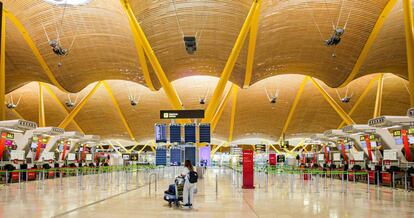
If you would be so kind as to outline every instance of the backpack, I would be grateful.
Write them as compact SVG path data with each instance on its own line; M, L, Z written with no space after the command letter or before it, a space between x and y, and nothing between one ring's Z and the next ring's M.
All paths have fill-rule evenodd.
M198 176L197 172L193 171L190 171L189 174L189 182L192 183L197 183L198 177Z

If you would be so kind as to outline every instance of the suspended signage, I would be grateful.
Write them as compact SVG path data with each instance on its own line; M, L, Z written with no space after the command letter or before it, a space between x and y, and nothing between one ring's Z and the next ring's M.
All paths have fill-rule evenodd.
M408 131L409 136L410 135L414 135L414 128L409 128Z
M255 147L255 151L258 152L266 152L266 145L264 144L256 144Z
M200 119L204 118L204 110L161 110L160 113L160 119Z
M138 154L131 154L130 156L130 160L133 161L138 161Z
M125 161L129 161L130 159L130 154L122 154L122 159Z
M397 130L393 131L393 136L396 137L401 137L401 130Z

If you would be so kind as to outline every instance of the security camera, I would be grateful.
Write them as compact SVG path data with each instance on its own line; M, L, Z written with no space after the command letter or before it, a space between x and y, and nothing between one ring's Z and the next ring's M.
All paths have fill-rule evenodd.
M200 98L199 104L200 103L202 105L206 104L205 103L205 99L204 98Z
M271 104L276 104L277 102L277 97L272 97L270 101Z

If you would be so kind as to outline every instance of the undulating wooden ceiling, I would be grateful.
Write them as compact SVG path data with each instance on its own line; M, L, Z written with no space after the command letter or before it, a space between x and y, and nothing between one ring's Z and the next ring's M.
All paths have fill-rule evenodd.
M278 139L304 74L315 77L346 111L350 111L355 102L375 73L393 73L403 78L407 78L404 24L401 0L396 3L377 36L353 82L348 87L355 94L350 104L340 103L333 88L341 85L349 76L388 0L359 1L355 0L264 0L260 16L256 52L253 66L252 87L240 90L238 96L234 140L252 137ZM137 140L145 140L153 137L153 124L158 121L158 110L171 108L168 99L150 66L150 76L158 92L147 89L138 59L134 41L127 17L119 0L92 0L88 5L62 7L47 3L43 0L4 0L5 9L21 22L58 82L67 90L81 97L86 95L96 81L107 80L128 120ZM198 99L207 89L212 94L226 62L253 0L129 0L135 15L166 74L179 94L185 108L199 108ZM26 119L37 121L38 97L37 84L31 81L50 82L21 33L10 20L6 18L6 91L16 96L22 95L22 101L16 110ZM315 133L330 128L336 128L342 121L309 81L306 87L293 119L287 131L290 136L301 133ZM100 87L75 119L87 134L99 134L106 138L129 139L128 135L104 88ZM403 115L409 106L408 93L405 88L404 80L390 74L386 74L382 114ZM357 122L365 123L372 116L376 92L374 84L366 98L351 116ZM47 125L58 125L67 115L45 91ZM241 87L245 77L248 37L229 80ZM341 44L335 49L325 46L323 40L332 35L332 22L338 22L341 27L349 20ZM69 55L60 59L50 49L45 32L52 38L56 38L60 28L61 43L66 47L75 41ZM231 98L213 135L225 141L228 137L231 102ZM182 39L183 35L197 35L198 50L195 55L187 55ZM275 106L269 104L263 88L280 89L280 98ZM128 104L128 90L133 90L141 96L141 103L135 109ZM68 95L50 85L63 104ZM16 118L15 112L8 111L8 118ZM70 124L67 129L78 129ZM345 87L337 91L345 93Z
M248 89L240 89L237 98L233 140L238 140L250 138L260 138L277 141L280 136L298 89L306 76L288 74L271 77L258 82ZM169 122L159 119L159 110L171 107L163 89L152 91L143 86L133 82L117 80L107 81L137 141L144 142L154 138L154 124ZM305 84L304 90L286 133L288 137L297 137L322 132L328 129L338 128L342 120L310 81ZM85 133L101 135L105 139L120 139L129 140L130 138L105 88L101 85L74 119ZM338 93L343 97L348 88L348 94L353 96L350 103L346 104L341 102L337 96L336 89L331 88L321 82L317 81L335 100L346 112L350 112L370 81L374 80L373 84L359 106L351 116L355 122L365 124L373 115L376 96L377 84L376 75L369 75L354 81L346 88L337 89ZM172 83L183 102L184 108L189 109L204 109L208 103L218 78L207 76L195 76L178 79ZM407 89L407 81L392 74L385 74L381 115L405 115L409 105L409 97ZM38 122L38 83L32 82L8 94L7 99L13 96L14 100L21 96L21 100L18 106L14 111L8 109L7 118L12 119L18 118L15 111L25 119ZM49 91L44 90L46 126L58 126L67 114L66 110L60 107ZM221 140L228 140L229 136L231 110L233 98L230 97L212 137ZM47 85L57 97L60 103L64 104L68 99L68 95L53 86ZM270 93L279 90L279 97L276 104L271 104L267 97L265 87ZM80 92L70 96L73 101L76 97L81 100L92 88L95 83L88 86ZM140 99L137 106L131 106L128 98L131 94ZM199 98L203 96L208 92L206 105L199 104ZM72 123L65 130L80 130ZM226 92L230 89L231 84L227 83ZM66 108L69 112L73 109Z

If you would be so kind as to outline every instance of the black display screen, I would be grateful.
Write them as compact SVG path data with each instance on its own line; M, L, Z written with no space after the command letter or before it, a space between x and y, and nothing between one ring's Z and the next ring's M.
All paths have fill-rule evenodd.
M196 143L196 125L194 124L186 124L184 129L185 131L185 143Z
M179 143L180 145L181 141L181 125L177 124L171 124L170 127L170 143Z
M210 124L200 124L199 127L199 142L202 143L210 143L211 141L211 131Z
M195 166L196 162L196 147L185 147L184 156L185 160L190 160L193 166Z

